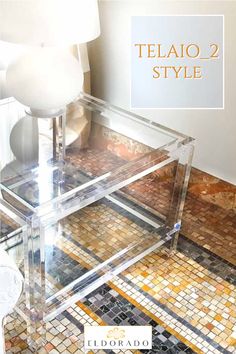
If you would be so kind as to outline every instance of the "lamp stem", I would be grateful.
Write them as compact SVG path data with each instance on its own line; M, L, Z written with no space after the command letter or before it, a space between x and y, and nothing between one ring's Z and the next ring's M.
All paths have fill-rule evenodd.
M66 117L66 111L63 112L63 113L53 118L53 160L60 164L60 163L63 164L65 159L65 137Z

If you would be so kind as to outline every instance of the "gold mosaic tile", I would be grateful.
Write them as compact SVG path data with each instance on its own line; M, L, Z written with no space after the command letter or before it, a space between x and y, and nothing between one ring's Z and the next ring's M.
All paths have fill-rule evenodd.
M215 342L219 343L224 347L230 346L233 341L233 329L236 324L236 287L213 274L190 259L181 254L177 253L163 263L163 257L166 253L163 249L162 253L155 253L132 266L125 272L126 276L132 283L136 284L146 292L150 294L161 303L165 305L181 317L184 318L191 324L199 330L203 330L205 334L210 336ZM149 276L144 276L143 270L151 272ZM217 294L217 287L221 290Z

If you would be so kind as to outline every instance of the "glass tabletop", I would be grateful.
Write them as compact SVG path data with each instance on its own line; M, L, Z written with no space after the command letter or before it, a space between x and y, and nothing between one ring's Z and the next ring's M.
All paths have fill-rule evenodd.
M79 208L89 204L141 177L155 169L166 160L170 158L170 152L175 150L181 144L187 143L191 139L182 134L159 125L147 119L109 104L86 94L81 94L78 99L67 107L65 139L66 143L66 153L63 162L55 160L53 155L54 128L52 123L53 119L37 119L26 115L25 108L13 99L3 100L0 106L1 127L0 136L1 185L2 195L5 200L11 202L21 212L29 217L35 213L41 215L60 208L63 214L67 208Z

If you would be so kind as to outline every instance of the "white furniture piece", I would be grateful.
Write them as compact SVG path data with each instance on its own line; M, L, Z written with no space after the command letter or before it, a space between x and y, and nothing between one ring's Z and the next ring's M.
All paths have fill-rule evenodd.
M22 292L23 286L23 277L21 273L17 267L14 262L4 250L0 249L0 333L0 354L5 354L5 348L3 328L3 322L5 317L12 311L16 304Z

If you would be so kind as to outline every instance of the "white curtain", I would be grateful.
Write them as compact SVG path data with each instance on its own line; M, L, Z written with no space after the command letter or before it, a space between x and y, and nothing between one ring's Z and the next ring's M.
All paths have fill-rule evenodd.
M9 93L7 91L5 83L5 73L8 66L11 61L12 61L25 50L25 46L12 44L6 42L0 41L0 99L4 98L9 97Z

